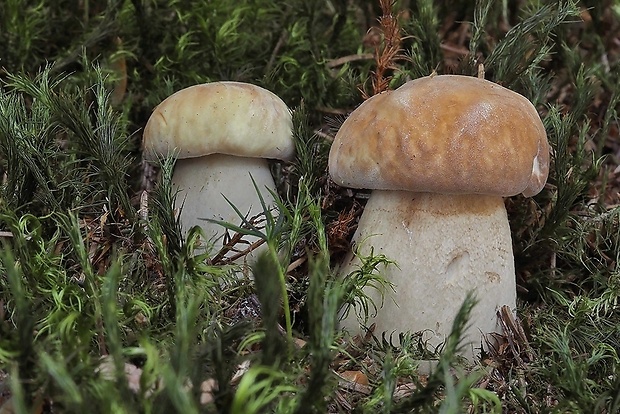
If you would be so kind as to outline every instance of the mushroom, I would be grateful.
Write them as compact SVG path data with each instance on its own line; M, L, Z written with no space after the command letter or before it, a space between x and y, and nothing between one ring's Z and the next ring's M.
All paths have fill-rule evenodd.
M295 149L292 133L292 115L285 103L272 92L252 84L228 81L195 85L181 90L168 97L155 108L145 127L143 138L143 147L146 161L153 161L158 157L174 154L178 157L172 179L174 187L179 190L176 208L181 208L180 219L182 227L186 230L195 225L202 227L207 238L221 243L225 230L222 226L204 219L221 220L239 225L243 222L230 204L234 206L250 220L264 211L252 179L268 206L272 206L274 202L272 195L267 189L276 190L267 159L289 160L293 158Z
M379 305L385 293L383 305L369 321L376 323L377 332L424 331L430 345L440 345L451 331L452 323L468 291L474 291L479 302L473 309L465 339L467 346L463 356L474 356L473 346L481 344L481 335L500 330L495 311L504 304L514 309L516 305L516 281L510 229L503 198L521 193L527 197L540 193L546 181L549 167L549 148L544 127L534 106L524 96L484 79L454 75L424 77L408 82L397 89L371 97L350 114L337 133L329 155L329 170L332 180L341 186L373 190L352 239L361 255L367 255L371 248L396 262L397 266L386 266L382 274L393 286L393 295L370 288L366 293ZM359 265L359 258L351 252L341 266L340 273L347 276ZM359 331L359 321L351 311L341 324L350 331Z

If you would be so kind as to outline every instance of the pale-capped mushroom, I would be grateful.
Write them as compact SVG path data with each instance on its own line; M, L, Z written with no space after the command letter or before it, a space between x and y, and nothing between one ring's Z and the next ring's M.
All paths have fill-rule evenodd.
M173 184L180 192L177 198L177 208L182 207L180 218L182 226L186 230L195 225L201 226L207 237L221 244L224 227L204 219L222 220L240 226L241 220L229 202L250 219L263 212L252 178L268 206L274 206L273 198L267 189L276 190L267 159L291 160L294 156L295 147L292 135L292 115L285 103L273 93L256 85L229 81L222 81L191 86L175 93L164 100L155 108L144 130L143 147L146 161L152 161L159 157L174 154L178 157L173 175Z

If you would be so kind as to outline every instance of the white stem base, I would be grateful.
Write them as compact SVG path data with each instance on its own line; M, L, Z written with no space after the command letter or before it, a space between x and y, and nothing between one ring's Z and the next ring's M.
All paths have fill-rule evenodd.
M251 179L253 178L267 206L273 207L274 199L267 189L275 190L275 185L266 159L248 158L217 154L202 157L177 160L173 176L173 187L179 191L175 208L181 210L180 219L184 232L196 225L201 226L207 238L213 245L213 253L217 253L223 245L225 230L221 225L209 222L203 219L221 220L240 226L242 221L224 196L247 218L251 218L263 212L261 204ZM257 240L253 237L244 236L244 240L251 243ZM238 245L237 248L245 248L249 245Z
M406 331L414 332L424 330L430 345L437 345L443 342L451 330L453 321L468 291L474 290L479 303L473 308L465 341L468 345L463 356L471 359L480 347L482 335L501 330L497 322L496 310L504 304L514 309L516 305L516 282L510 229L502 197L473 195L445 195L391 191L373 191L364 211L353 241L360 244L359 249L361 256L367 255L373 245L375 254L383 254L397 263L398 267L390 266L381 270L384 277L394 285L394 292L387 290L383 304L375 318L371 317L367 324L376 323L375 335L384 332L388 335ZM350 312L348 317L340 323L353 335L361 331L355 312ZM344 262L339 274L346 275L355 270L360 261L350 253ZM369 288L367 292L379 307L381 303L381 293Z

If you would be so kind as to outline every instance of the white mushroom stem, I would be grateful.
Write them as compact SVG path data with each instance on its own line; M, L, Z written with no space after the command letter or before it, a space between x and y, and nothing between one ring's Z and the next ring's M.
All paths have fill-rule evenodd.
M384 332L388 334L408 331L413 332L426 330L425 336L431 345L439 345L451 331L453 321L468 291L474 291L479 302L473 309L465 341L468 345L464 356L471 358L474 354L474 348L479 348L483 334L500 331L495 311L504 304L514 310L516 298L515 272L510 229L502 197L479 195L446 195L397 191L375 191L371 195L359 223L354 239L362 256L368 254L372 245L376 254L383 254L398 264L383 269L382 275L394 285L394 292L387 290L383 305L376 316L368 321L368 325L376 323L376 333ZM341 324L353 334L359 332L359 323L353 311ZM339 273L346 275L355 270L360 261L351 254L345 261ZM367 292L379 307L381 303L381 293L369 288Z
M254 180L267 206L272 207L275 201L267 188L274 190L275 185L266 159L215 154L201 157L177 160L172 180L175 189L180 191L177 197L175 208L181 210L180 219L184 232L196 225L202 227L207 238L214 243L214 254L222 247L225 228L220 225L204 220L208 219L221 220L240 226L243 222L226 198L243 214L249 219L262 213L263 209L256 190L252 182ZM251 243L258 239L246 236L243 238Z

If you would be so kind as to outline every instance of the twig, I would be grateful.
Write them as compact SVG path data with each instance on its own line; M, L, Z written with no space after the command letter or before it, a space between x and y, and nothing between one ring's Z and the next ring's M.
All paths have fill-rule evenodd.
M364 53L362 54L357 54L345 56L335 59L331 60L327 62L326 66L331 69L338 67L351 62L363 60L370 60L374 58L374 54L368 53Z
M469 50L463 47L457 47L442 43L440 46L441 49L446 51L460 55L465 56L469 53Z
M240 251L235 249L235 246L243 242L249 243L242 238L245 234L237 232L234 235L226 240L223 246L220 250L210 261L211 264L228 264L250 253L266 242L264 239L260 239L252 243L246 248ZM257 225L260 214L249 219L248 225L254 226ZM225 256L232 251L236 251L237 253L229 257Z
M247 255L258 248L260 246L265 243L265 239L260 239L250 244L246 249L235 254L226 259L222 259L223 264L228 264L233 262L238 259Z
M287 275L289 273L301 265L307 260L307 256L302 256L304 257L301 257L296 260L289 265L286 271Z
M268 62L265 69L265 73L269 74L274 64L279 51L286 43L289 35L288 30L284 29L281 34L271 54Z

